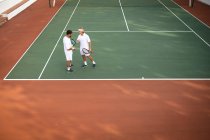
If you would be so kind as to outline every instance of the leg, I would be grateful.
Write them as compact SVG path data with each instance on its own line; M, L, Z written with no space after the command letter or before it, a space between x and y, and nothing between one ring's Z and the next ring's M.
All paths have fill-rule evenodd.
M66 61L67 71L73 72L73 70L71 68L71 62L73 61L70 60L68 60Z
M92 56L89 55L88 57L91 61L92 63L94 61Z
M90 55L88 56L87 56L93 64L93 68L94 66L95 68L96 64L92 56Z
M81 49L80 48L80 53L82 57L84 65L83 63L82 67L88 66L87 65L86 56L85 55Z
M87 61L86 60L86 56L84 55L82 55L83 62Z
M87 66L87 62L86 57L85 55L82 55L82 57L84 65L81 67L83 67Z
M71 70L72 57L72 52L70 51L68 52L66 52L66 63L67 69L68 71L73 72L72 68Z
M71 67L71 62L72 61L68 60L67 59L66 64L67 67Z

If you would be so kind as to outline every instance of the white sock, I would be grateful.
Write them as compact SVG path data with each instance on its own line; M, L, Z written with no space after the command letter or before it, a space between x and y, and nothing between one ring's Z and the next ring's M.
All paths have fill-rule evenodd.
M88 62L84 61L84 65L87 65L87 63Z
M94 61L91 62L94 64L96 64L96 62Z
M72 67L67 67L67 70L70 70L71 68Z

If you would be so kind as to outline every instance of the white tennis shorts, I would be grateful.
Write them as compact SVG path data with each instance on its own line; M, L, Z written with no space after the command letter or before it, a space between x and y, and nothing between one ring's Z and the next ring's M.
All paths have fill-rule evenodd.
M80 53L81 55L90 56L90 54L86 54L81 50L83 49L80 49Z
M66 60L68 61L72 61L72 57L73 53L70 49L70 51L65 51Z

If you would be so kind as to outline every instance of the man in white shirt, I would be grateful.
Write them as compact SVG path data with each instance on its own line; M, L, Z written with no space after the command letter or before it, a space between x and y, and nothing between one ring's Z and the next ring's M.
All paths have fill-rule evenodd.
M66 58L66 61L67 71L72 72L73 72L72 67L71 69L72 63L72 58L73 52L71 51L75 50L75 49L72 44L70 39L72 35L72 31L71 30L67 30L66 34L63 39L64 50Z
M90 38L85 32L83 28L79 28L81 29L78 29L79 33L77 40L78 43L80 43L80 53L82 57L84 64L83 63L82 67L86 67L87 65L86 57L88 57L92 63L93 65L91 66L95 67L96 65L96 64L93 58L90 54L91 53L85 54L82 49L84 48L88 50L92 53L93 52L91 46L91 42Z

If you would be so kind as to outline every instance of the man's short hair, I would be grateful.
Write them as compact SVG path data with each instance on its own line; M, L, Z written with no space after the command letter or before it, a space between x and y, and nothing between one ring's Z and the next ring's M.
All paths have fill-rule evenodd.
M68 35L73 33L72 32L71 30L67 30L66 34Z
M80 32L85 32L83 27L81 27L77 30Z

